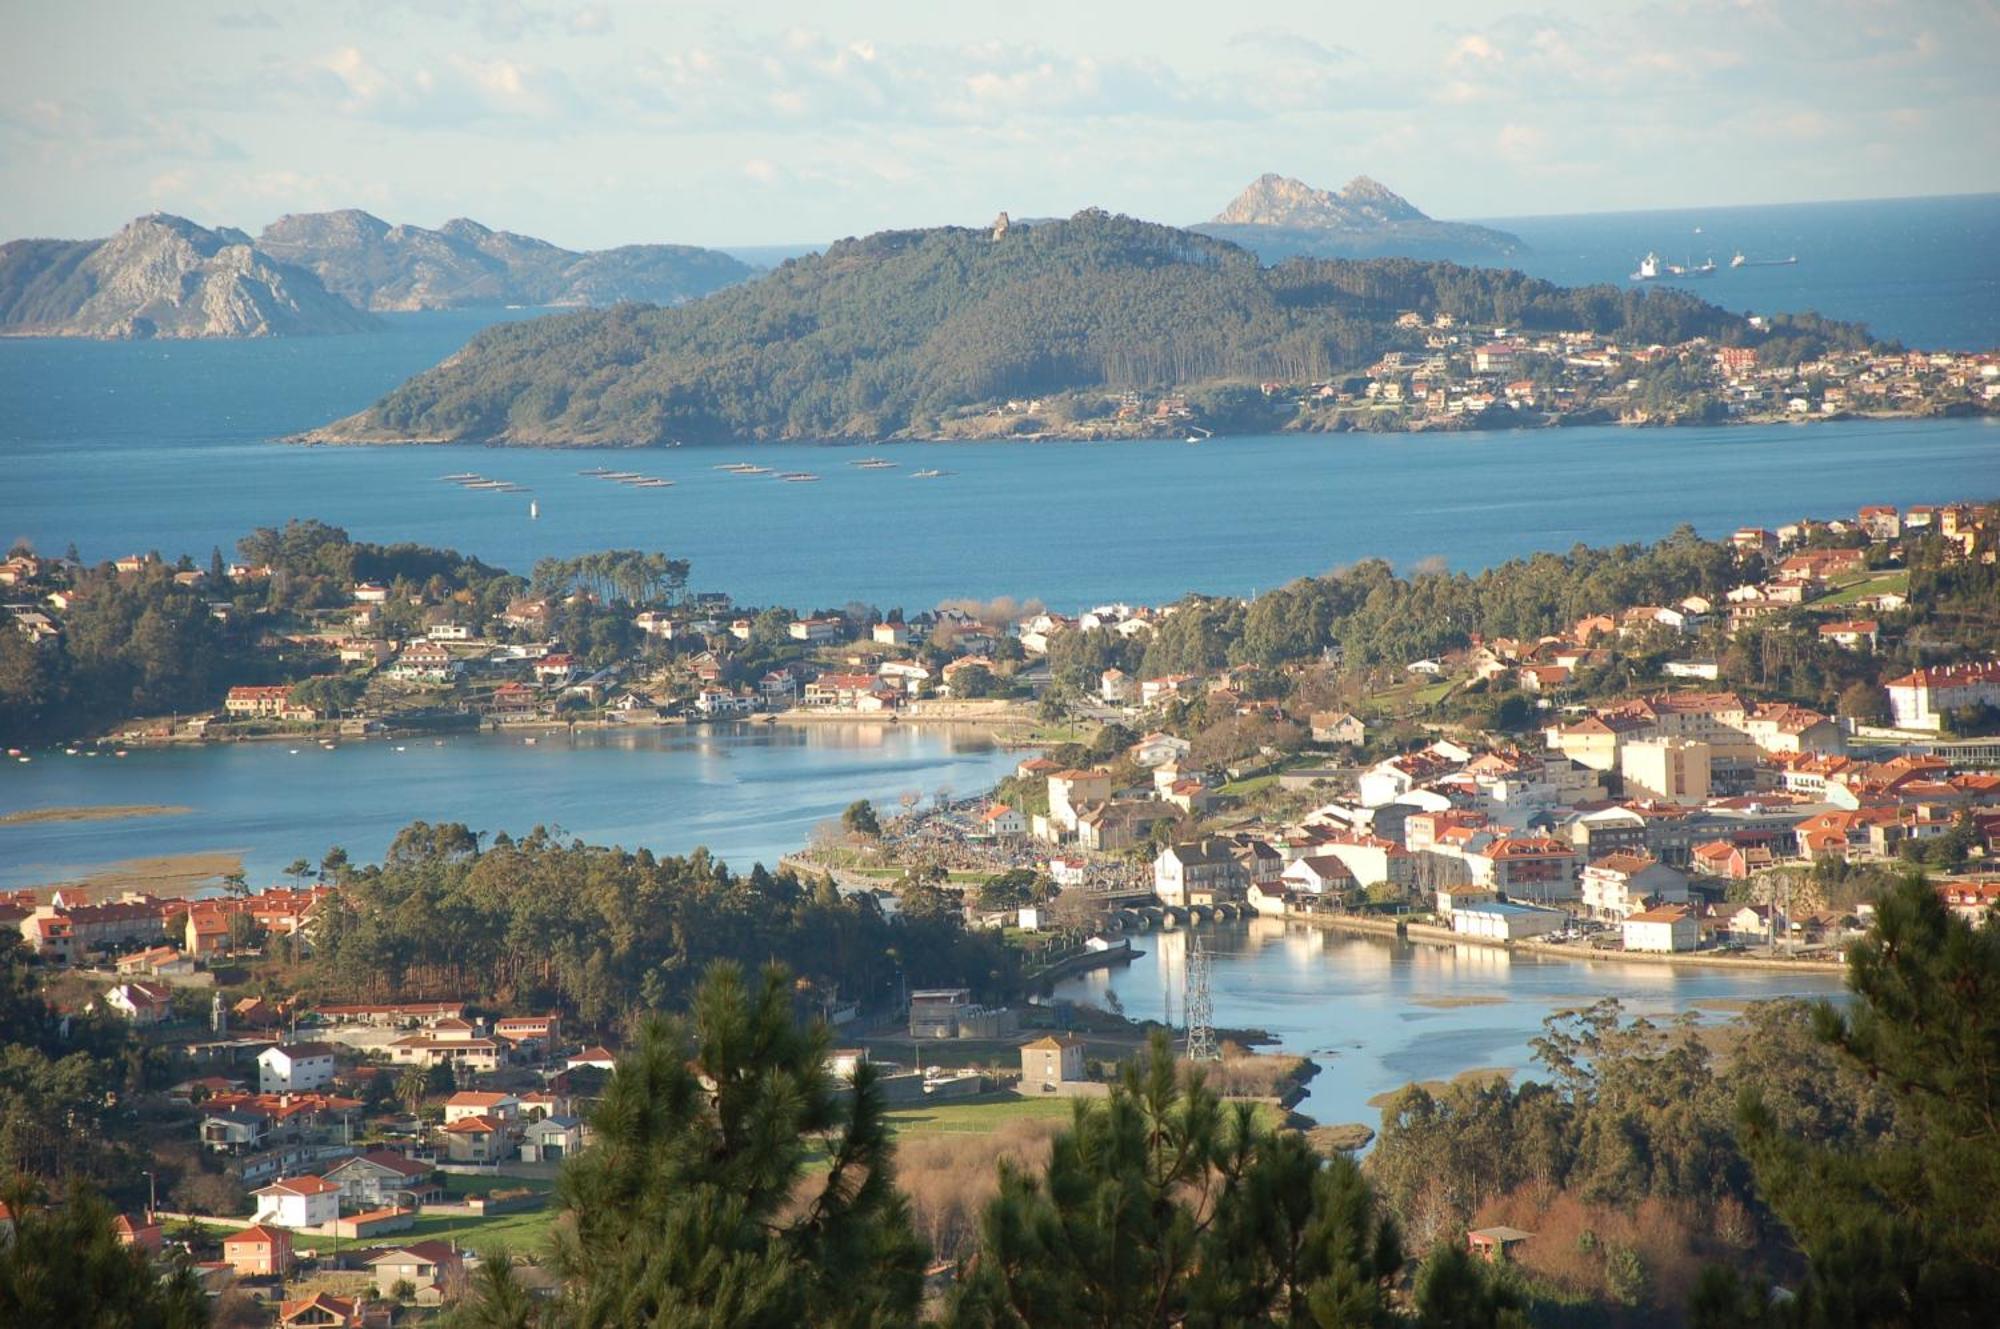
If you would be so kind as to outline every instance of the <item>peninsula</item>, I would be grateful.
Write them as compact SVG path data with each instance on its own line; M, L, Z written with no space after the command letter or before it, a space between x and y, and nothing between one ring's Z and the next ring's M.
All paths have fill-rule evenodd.
M1061 437L1091 439L1358 429L1481 428L1558 423L1715 421L1839 413L1816 404L1804 380L1848 383L1855 359L1889 355L1858 327L1809 316L1747 319L1672 289L1562 288L1518 273L1410 260L1295 260L1270 269L1241 247L1198 233L1089 210L1057 223L884 232L785 263L768 277L674 309L619 308L496 326L364 411L298 437L300 441L342 443L464 442L557 447L796 439ZM1894 402L1896 410L1985 409L1969 378ZM1796 372L1832 357L1847 357L1839 374ZM1750 370L1779 377L1736 384Z

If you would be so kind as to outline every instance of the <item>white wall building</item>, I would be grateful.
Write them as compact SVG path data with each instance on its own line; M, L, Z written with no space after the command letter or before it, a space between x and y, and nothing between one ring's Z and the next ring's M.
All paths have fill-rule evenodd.
M334 1047L326 1043L300 1043L267 1047L258 1057L260 1093L300 1093L321 1089L331 1084L334 1071Z

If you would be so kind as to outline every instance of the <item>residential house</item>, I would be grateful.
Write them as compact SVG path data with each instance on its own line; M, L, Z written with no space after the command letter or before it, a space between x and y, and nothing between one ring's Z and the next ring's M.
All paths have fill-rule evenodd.
M374 1277L377 1295L388 1297L394 1296L400 1283L409 1283L419 1304L436 1304L454 1291L463 1278L464 1268L462 1257L446 1241L426 1240L384 1250L366 1261Z
M529 1124L522 1132L520 1155L523 1162L558 1162L573 1156L584 1147L584 1122L578 1117L552 1115Z
M1128 754L1137 765L1143 768L1154 768L1170 762L1178 762L1187 758L1192 749L1189 741L1158 731L1145 735L1128 749Z
M1198 841L1169 845L1153 860L1155 894L1167 906L1181 907L1233 898L1249 883L1230 842L1217 838L1207 838Z
M1661 953L1694 951L1699 943L1699 920L1694 911L1684 905L1663 905L1628 915L1623 921L1622 927L1625 950Z
M385 1207L412 1207L443 1194L443 1188L431 1179L432 1165L385 1150L371 1150L346 1159L327 1170L325 1178L339 1187L343 1199L351 1208L362 1211Z
M565 1061L565 1070L575 1070L581 1068L591 1068L606 1071L615 1070L618 1054L601 1045L594 1045L569 1056Z
M1619 920L1657 904L1685 904L1689 898L1687 875L1648 856L1618 852L1588 863L1581 876L1581 900L1586 912L1594 917Z
M119 975L185 976L195 973L195 961L171 945L161 945L119 957L115 964Z
M256 1151L264 1146L272 1128L268 1114L255 1110L233 1109L210 1112L204 1116L199 1127L201 1143L211 1151L239 1155Z
M489 1092L461 1091L452 1095L444 1104L444 1124L449 1125L463 1119L484 1116L502 1124L511 1123L518 1114L520 1104L513 1094Z
M294 1229L316 1228L338 1217L341 1187L318 1176L301 1175L282 1179L251 1192L257 1203L253 1221Z
M303 1093L330 1086L333 1080L335 1052L333 1045L322 1042L273 1045L257 1055L260 1093Z
M292 1243L290 1234L286 1229L258 1224L225 1235L222 1242L223 1258L237 1276L242 1278L283 1277L288 1274L292 1261Z
M1028 828L1028 821L1019 810L1009 805L996 803L988 807L980 816L980 831L984 834L996 838L1012 838L1026 835Z
M395 1063L427 1067L447 1062L460 1072L490 1072L498 1070L507 1060L507 1049L496 1040L482 1037L466 1038L443 1038L428 1034L414 1034L389 1044L390 1059Z
M788 634L793 640L815 645L825 645L841 640L845 631L844 621L838 618L795 619L788 627Z
M456 1163L488 1163L497 1162L513 1153L512 1141L503 1122L487 1116L475 1115L458 1118L443 1127L449 1161Z
M1109 772L1094 769L1051 772L1047 779L1050 824L1064 832L1076 832L1078 809L1085 804L1104 802L1110 798L1113 789Z
M1846 649L1873 653L1878 648L1880 629L1879 621L1872 619L1858 619L1831 622L1819 625L1818 636L1822 642L1830 642Z
M1099 699L1108 705L1128 705L1134 698L1135 690L1132 678L1122 670L1114 667L1101 672L1099 680Z
M1021 1049L1022 1070L1020 1085L1023 1092L1059 1092L1062 1086L1084 1081L1083 1040L1067 1034L1051 1034L1026 1044Z
M1981 706L2000 706L2000 660L1920 669L1888 681L1886 685L1893 726L1903 729L1941 731L1947 712Z
M121 1213L114 1218L112 1227L119 1244L156 1254L162 1251L164 1242L161 1225L151 1213L136 1215Z
M136 1027L148 1027L165 1022L171 1017L171 988L164 984L132 981L115 985L104 996L106 1006Z
M1367 726L1359 717L1350 712L1328 712L1314 712L1309 719L1313 741L1317 743L1359 746L1366 741Z
M369 1329L362 1302L357 1299L339 1297L326 1292L319 1292L309 1297L281 1303L278 1320L279 1329Z

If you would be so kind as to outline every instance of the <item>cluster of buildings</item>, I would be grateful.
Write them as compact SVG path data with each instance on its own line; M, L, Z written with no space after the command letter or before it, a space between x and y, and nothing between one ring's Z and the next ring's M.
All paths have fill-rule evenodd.
M1508 327L1467 327L1447 313L1427 318L1411 311L1396 322L1405 347L1389 351L1357 376L1301 385L1267 382L1261 386L1268 399L1290 398L1303 418L1330 411L1382 414L1416 427L1473 423L1489 428L1594 412L1630 424L1679 415L1687 403L1648 402L1643 389L1647 374L1674 365L1728 416L1755 419L1841 416L1854 413L1923 414L1958 406L1993 410L2000 402L2000 356L1991 353L1838 351L1799 365L1766 363L1755 348L1720 346L1703 337L1675 345L1633 345L1590 332L1530 333Z
M319 884L210 899L166 899L128 890L112 900L92 903L84 893L58 889L46 904L27 891L0 896L0 927L17 929L30 950L45 963L60 966L101 964L113 967L122 978L171 978L193 974L200 963L231 951L235 937L246 927L267 937L308 936L315 911L337 888ZM243 918L233 933L231 919Z

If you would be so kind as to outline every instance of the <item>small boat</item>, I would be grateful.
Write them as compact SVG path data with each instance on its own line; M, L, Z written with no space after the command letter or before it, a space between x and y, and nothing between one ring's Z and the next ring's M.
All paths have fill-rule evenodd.
M794 483L815 482L821 478L816 474L803 472L784 473L780 477L783 481Z
M943 477L947 472L937 469L923 469L912 473L910 478L918 478L927 479Z
M11 758L17 758L23 755L22 750L18 748L7 748L7 756Z
M632 487L650 489L657 488L670 487L676 482L662 478L647 478L632 483Z
M899 463L877 457L870 457L850 463L855 467L861 469L887 469L896 467Z
M531 500L529 511L530 519L535 520L539 519L539 507L537 501Z
M441 480L449 482L457 482L481 478L479 473L456 473L443 476Z
M587 469L578 472L579 476L590 477L597 477L605 475L609 473L608 469L600 466Z
M525 745L537 745L538 740L535 736L525 737L523 741Z
M121 749L115 751L114 756L117 758L124 758L128 756L127 750Z
M289 749L289 755L299 755L300 750L296 748Z
M1639 281L1657 280L1662 274L1662 265L1656 253L1650 252L1640 262L1638 268L1630 276L1630 280Z
M737 469L736 473L745 476L758 476L772 474L772 468L752 465L746 465Z
M633 479L641 478L640 473L623 471L606 471L601 474L600 478L620 483Z
M397 752L402 752L406 751L406 747L403 745L396 745L393 750Z

